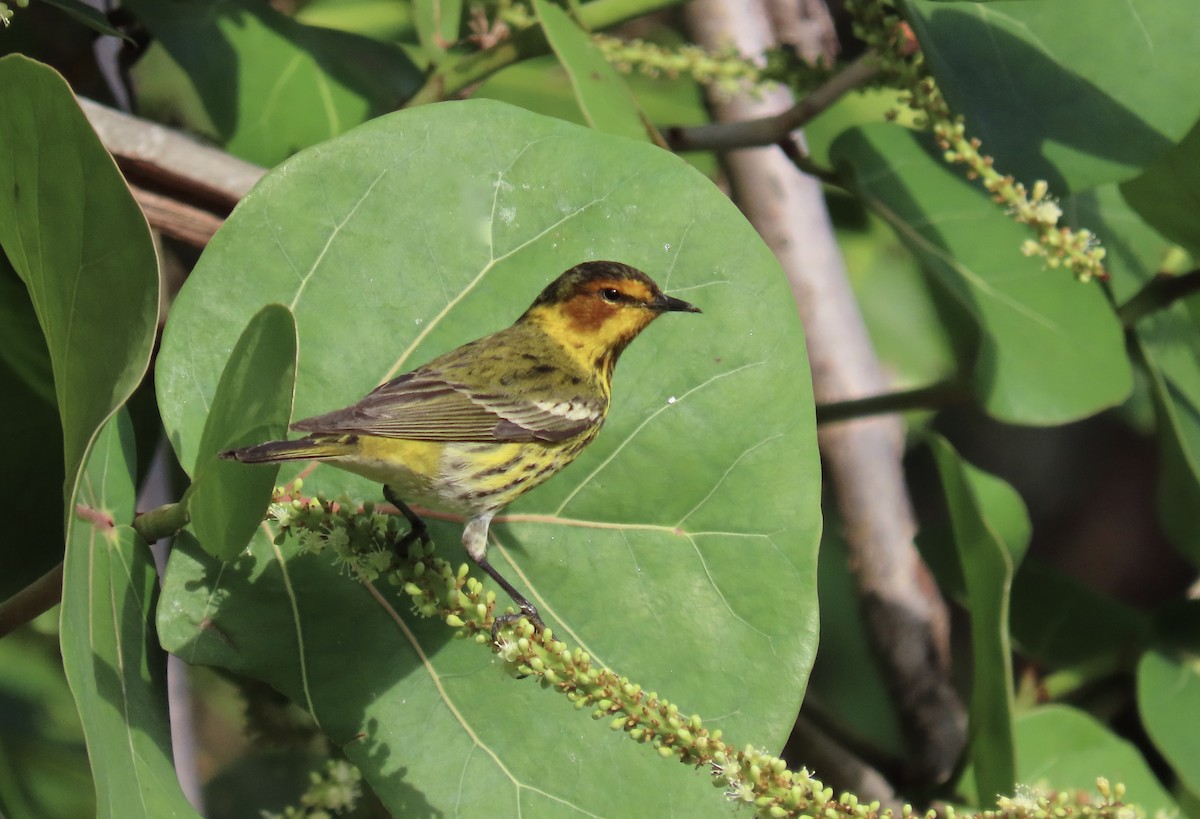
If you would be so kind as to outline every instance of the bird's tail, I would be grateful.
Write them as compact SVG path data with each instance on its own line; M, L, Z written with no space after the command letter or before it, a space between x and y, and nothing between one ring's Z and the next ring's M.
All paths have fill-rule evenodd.
M247 463L270 463L297 460L322 460L348 454L353 451L356 436L314 436L290 441L272 441L237 449L229 450L220 453L221 458Z

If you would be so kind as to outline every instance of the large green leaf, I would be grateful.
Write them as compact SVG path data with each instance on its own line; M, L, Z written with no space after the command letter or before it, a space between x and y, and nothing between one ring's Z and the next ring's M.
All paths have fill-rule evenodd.
M1197 191L1200 186L1200 122L1182 142L1161 156L1139 176L1124 183L1121 190L1129 204L1161 233L1183 246L1196 258L1200 258L1200 201Z
M87 449L100 426L131 394L147 368L156 330L159 300L157 262L146 222L113 161L95 135L63 79L51 69L15 54L0 60L0 148L0 245L28 289L49 350L63 431L65 476L64 497L70 499Z
M271 166L302 148L341 133L371 117L398 107L421 83L420 73L399 47L350 33L304 25L255 0L219 0L207 4L178 0L132 0L126 5L152 33L158 46L150 50L134 74L140 105L161 119L177 120L219 141L231 153L260 164Z
M1185 785L1194 793L1200 793L1200 734L1197 730L1196 715L1200 714L1200 667L1194 655L1175 656L1159 651L1149 651L1142 657L1137 670L1137 688L1138 708L1147 731L1157 748L1169 762Z
M174 772L165 691L165 657L152 626L157 586L156 570L148 547L131 527L135 506L133 430L126 413L121 412L104 427L91 453L74 500L74 513L68 525L61 621L62 663L81 714L96 786L99 817L160 819L164 817L197 815L183 795Z
M797 709L815 645L819 478L807 367L791 294L773 257L738 211L708 180L667 152L489 101L431 105L382 118L296 157L264 179L217 234L175 303L156 370L166 428L185 468L195 468L205 417L229 350L252 314L267 302L291 307L300 335L295 414L310 415L348 404L380 381L517 318L546 282L585 259L619 259L648 271L667 290L700 304L705 314L664 316L624 353L614 380L614 406L598 439L566 472L523 498L494 527L493 562L534 600L563 639L748 742L779 748ZM322 560L262 541L225 567L192 551L174 560L160 614L164 643L187 658L227 665L269 680L311 709L325 730L346 746L392 809L412 813L414 799L479 815L505 815L541 802L551 814L568 804L603 814L635 800L651 813L729 810L700 775L662 761L529 684L507 679L485 647L452 641L438 623L394 623L369 594ZM378 500L379 486L324 465L305 477L305 490ZM432 534L442 553L459 561L460 525L432 521Z
M882 215L943 286L973 315L980 328L979 355L972 375L976 394L991 415L1010 422L1048 424L1084 417L1123 400L1131 388L1132 378L1120 327L1099 286L1078 284L1063 270L1046 269L1040 260L1023 256L1019 249L1029 232L1014 223L975 185L945 167L916 135L895 125L878 125L849 129L835 143L831 152L836 163L849 166L855 187L867 203Z
M1013 515L1014 500L1018 508L1021 503L1009 486L964 462L945 439L931 435L930 444L941 481L971 617L972 685L970 708L970 748L979 805L991 804L996 794L1010 793L1016 784L1012 719L1013 689L1008 630L1009 591L1013 572L1013 556L1024 551L1029 534L1027 516L1023 527L1010 521L1024 513ZM1002 526L996 527L988 512L992 510ZM1009 546L1004 542L1002 532L1014 541Z
M290 415L296 363L296 327L289 309L279 304L267 304L250 321L231 354L218 385L201 438L199 463L187 502L192 526L206 551L226 561L240 552L260 525L269 503L276 473L274 468L245 469L234 462L218 458L219 451L285 436Z
M576 101L588 123L599 130L649 142L648 124L629 88L615 68L606 60L587 35L566 12L546 0L534 0L533 6L550 45L570 78Z
M1066 706L1053 705L1038 708L1019 717L1015 725L1018 755L1018 781L1023 785L1041 789L1094 791L1097 777L1104 777L1115 783L1120 782L1127 786L1127 801L1142 808L1147 816L1176 814L1179 810L1135 746L1116 735L1090 715Z
M930 66L953 111L965 115L970 134L982 138L984 151L996 158L997 168L1029 183L1044 178L1061 194L1130 178L1183 137L1200 114L1200 100L1194 92L1195 77L1200 73L1200 54L1192 27L1179 23L1195 14L1194 0L1170 0L1133 4L1123 0L1014 0L1002 3L948 2L905 0L908 15Z

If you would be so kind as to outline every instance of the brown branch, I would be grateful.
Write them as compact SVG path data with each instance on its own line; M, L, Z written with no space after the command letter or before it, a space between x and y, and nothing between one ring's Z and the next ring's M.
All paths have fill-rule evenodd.
M1120 320L1127 327L1131 327L1147 315L1165 309L1175 302L1200 292L1200 268L1180 275L1161 273L1152 278L1140 291L1119 307L1117 312Z
M151 226L167 235L202 248L234 207L264 174L264 169L234 157L185 134L152 122L128 115L80 97L79 103L104 145L114 156Z
M952 773L965 744L965 712L950 680L948 612L912 541L916 526L902 472L903 428L900 418L894 415L821 426L818 440L846 529L867 625L883 664L906 735L913 777L932 782L945 781ZM801 175L781 151L769 149L733 151L724 156L738 204L774 251L791 282L804 323L816 400L822 404L881 394L889 389L853 294L817 180ZM774 44L761 0L696 0L687 7L688 19L697 43L712 48L727 46L731 38L744 54L759 54ZM774 114L781 109L797 110L786 91L765 92L760 99L739 98L715 105L719 119L768 123L763 133L758 144L775 142L794 125L793 113ZM856 71L867 72L872 66L861 60Z
M50 609L60 601L63 577L63 564L61 560L57 565L37 580L0 604L0 639Z

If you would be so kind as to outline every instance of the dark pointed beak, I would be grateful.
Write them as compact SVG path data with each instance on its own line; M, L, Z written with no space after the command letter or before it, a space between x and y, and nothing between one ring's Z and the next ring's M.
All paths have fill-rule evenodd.
M701 313L702 311L697 307L688 302L661 293L652 303L653 308L659 312L684 312Z

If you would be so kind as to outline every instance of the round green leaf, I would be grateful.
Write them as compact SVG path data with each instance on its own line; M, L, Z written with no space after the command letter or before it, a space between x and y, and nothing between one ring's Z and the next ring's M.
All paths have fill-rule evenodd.
M1200 115L1200 100L1194 92L1195 78L1200 71L1200 55L1191 26L1179 24L1195 15L1194 0L1166 0L1133 4L1123 0L1016 0L1000 3L906 0L908 15L929 64L953 111L965 115L969 133L982 139L984 151L996 158L996 166L1029 184L1041 178L1062 194L1130 178L1181 139Z
M1031 234L1013 221L975 185L945 167L916 135L897 126L883 124L847 130L832 147L833 160L850 168L858 194L887 221L936 278L973 316L981 333L978 356L972 375L975 392L991 416L1014 423L1053 424L1085 417L1122 401L1131 389L1132 377L1120 325L1099 286L1078 284L1062 269L1047 269L1041 260L1023 256L1019 247Z
M1193 792L1200 792L1200 734L1196 730L1194 715L1200 713L1200 667L1195 656L1173 657L1159 651L1149 651L1142 657L1137 670L1137 691L1139 711L1149 734L1155 745L1172 766L1185 785Z
M559 637L747 742L778 748L792 725L815 646L819 478L808 372L792 296L772 255L733 205L704 177L665 151L487 101L432 105L382 118L295 157L262 180L214 239L174 305L157 368L159 400L168 431L184 466L194 469L206 414L229 351L251 315L264 303L281 302L294 311L299 337L295 415L305 416L345 406L385 379L514 320L559 272L586 259L617 259L646 270L669 292L699 304L703 315L665 315L630 346L617 366L612 409L602 434L565 472L518 501L493 527L493 563L535 602ZM662 761L531 685L506 679L488 648L452 641L441 623L395 623L368 593L324 561L263 542L225 569L198 554L180 558L167 579L172 605L159 611L165 643L176 651L269 679L303 703L348 750L392 809L410 810L413 787L440 806L491 817L542 803L550 814L568 804L607 814L634 797L653 813L686 805L728 810L702 777ZM321 465L305 477L305 490L378 501L379 486ZM430 521L440 553L458 562L461 524Z

